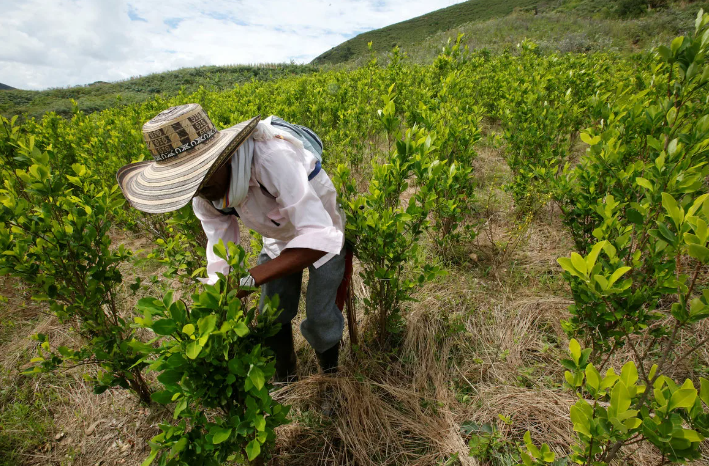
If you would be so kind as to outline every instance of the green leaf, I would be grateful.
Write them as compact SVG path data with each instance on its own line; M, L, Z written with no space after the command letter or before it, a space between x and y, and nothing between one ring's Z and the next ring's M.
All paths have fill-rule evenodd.
M576 339L571 339L569 345L569 351L574 361L578 365L581 355L581 349L580 345Z
M541 460L547 463L551 463L554 462L555 458L555 453L550 450L549 446L546 443L542 445L541 450Z
M161 314L164 308L162 301L156 299L151 297L147 297L139 300L136 305L137 309L144 312L147 311L153 314Z
M141 466L147 466L151 465L158 454L161 450L158 449L154 450L151 449L151 453L150 454L141 464Z
M651 381L653 380L658 369L658 365L657 364L653 364L648 375L648 379Z
M618 381L611 392L611 404L609 408L609 417L617 417L627 411L631 404L631 398L628 390L626 386L622 381Z
M670 244L675 244L676 240L676 237L674 233L669 229L665 223L658 223L658 230L664 239Z
M601 382L600 387L600 389L605 391L606 390L611 387L619 380L619 376L614 373L610 373L609 374L610 370L606 375Z
M571 261L574 267L581 275L586 276L587 272L586 262L580 254L573 252L571 255Z
M186 353L187 357L193 360L197 358L200 353L202 349L202 347L199 343L198 341L194 340L189 343L186 348Z
M704 194L695 199L695 200L692 205L688 210L687 212L687 216L692 216L699 210L709 197L709 194Z
M623 421L623 424L629 429L635 429L641 425L642 421L636 417L632 417Z
M173 458L183 450L187 446L188 442L188 438L186 437L182 437L181 439L176 442L170 451L168 458Z
M594 391L598 391L600 387L600 381L601 383L600 374L592 364L588 364L585 370L587 385L591 387Z
M186 398L182 398L177 404L174 410L173 415L173 419L177 419L179 417L180 413L186 409L188 405L188 401Z
M672 56L672 52L670 48L666 46L662 45L657 48L657 51L660 56L664 61L668 62L670 61Z
M522 452L521 455L522 460L525 466L534 466L534 463L531 457L526 453Z
M705 405L709 406L709 380L706 379L702 377L700 377L700 399L703 401Z
M164 296L162 301L165 307L168 308L172 304L174 292L172 291L168 291Z
M154 332L159 335L170 335L176 331L176 325L173 319L161 319L153 323L152 327L151 327Z
M193 335L195 331L195 326L192 324L187 324L182 328L182 332L189 336Z
M580 136L583 142L587 144L592 146L597 144L601 141L601 137L599 136L591 137L588 133L584 132L582 132Z
M609 287L608 281L604 276L600 275L594 275L593 278L600 286L603 291L607 290Z
M621 267L614 271L614 272L611 276L608 281L608 287L612 287L615 282L631 269L631 267L623 266L625 267Z
M200 336L210 335L214 330L216 325L217 317L214 313L209 315L204 317L198 320L197 326L199 330Z
M228 260L227 252L224 243L222 239L220 239L218 243L214 245L213 250L217 257L222 258L220 259Z
M174 384L178 382L182 379L184 372L177 370L166 370L157 377L158 381L165 385L169 385Z
M256 366L251 366L248 375L249 378L258 391L263 388L265 381L264 375L261 369Z
M160 390L162 391L157 391L151 394L151 399L160 404L166 405L172 401L173 393L166 390Z
M606 241L601 241L594 245L591 251L586 258L586 269L590 272L593 268L596 262L598 255L605 245Z
M694 443L697 442L702 442L704 439L704 437L698 434L695 430L683 429L677 432L672 436L675 438L681 438L689 441Z
M575 431L590 437L592 436L590 429L591 426L589 418L585 414L582 409L575 405L570 408L570 417L572 421ZM585 403L585 401L580 401L580 403Z
M266 426L266 421L263 415L255 415L253 419L254 426L257 431L264 431Z
M638 378L638 373L636 365L631 360L623 366L620 377L620 380L624 383L626 387L632 387L637 382Z
M688 248L689 255L703 263L709 262L709 249L704 246L696 244L690 244Z
M636 179L636 183L640 186L647 189L652 192L653 191L653 187L649 180L646 179L642 177L637 177Z
M674 392L671 397L668 406L668 411L680 408L690 408L693 406L697 396L697 393L695 389L682 388Z
M626 213L628 221L636 225L643 225L645 221L644 217L640 212L635 209L630 208L632 209L628 209Z
M227 429L215 426L210 429L209 433L213 435L212 439L212 443L216 445L221 443L227 440L231 436L232 429Z
M247 335L250 331L248 327L244 322L245 321L241 320L240 321L239 320L234 328L234 332L240 337L243 337Z
M676 53L680 48L682 45L684 41L684 36L679 36L672 40L671 46L671 50L672 54L676 54Z
M582 274L577 271L570 259L565 257L562 257L557 259L557 261L562 268L566 271L577 277L582 278L584 278Z
M565 371L564 375L566 382L570 385L568 386L575 387L579 386L582 382L582 377L580 377L580 374L575 374L569 371Z
M179 300L172 303L169 307L169 311L170 315L176 324L180 324L184 322L186 317L185 304Z
M662 194L661 192L662 200L662 204L669 214L675 223L675 227L679 230L683 222L684 218L684 211L678 206L677 202L674 197L664 191Z
M532 456L533 458L538 459L541 457L541 453L538 448L534 445L531 439L531 435L529 431L527 431L524 436L523 438L528 451Z
M248 443L245 449L248 457L249 461L253 461L260 454L261 450L260 443L256 440L254 439Z

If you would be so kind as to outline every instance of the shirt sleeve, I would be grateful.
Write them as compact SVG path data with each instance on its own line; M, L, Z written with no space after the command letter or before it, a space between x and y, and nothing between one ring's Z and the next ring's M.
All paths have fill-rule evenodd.
M269 193L276 197L280 214L289 220L295 228L296 236L285 245L284 249L293 248L307 248L334 254L339 254L344 241L344 234L334 226L333 221L322 202L308 180L308 174L299 156L291 144L277 138L270 146L268 151L264 151L260 161L258 174L260 182Z
M206 250L208 278L197 278L203 283L211 285L218 281L217 271L227 276L230 270L227 262L219 257L214 253L213 248L222 239L225 245L230 241L239 245L240 238L240 234L238 222L235 216L222 214L217 210L206 200L200 197L195 197L192 202L193 210L196 216L201 222L208 241Z

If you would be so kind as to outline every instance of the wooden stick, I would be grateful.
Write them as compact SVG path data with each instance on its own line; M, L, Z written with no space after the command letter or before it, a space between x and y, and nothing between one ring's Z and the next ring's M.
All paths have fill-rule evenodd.
M348 324L348 328L350 340L350 347L358 345L358 331L356 315L356 310L354 304L352 285L352 281L350 281L347 291L346 304L346 308Z

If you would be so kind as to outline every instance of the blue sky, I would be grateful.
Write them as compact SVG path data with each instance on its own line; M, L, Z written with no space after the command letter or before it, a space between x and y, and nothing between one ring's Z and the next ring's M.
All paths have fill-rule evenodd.
M210 1L188 0L159 1L149 0L0 0L0 74L0 83L23 89L41 89L124 79L183 67L272 62L307 62L332 47L360 33L401 21L460 2L460 0L372 0L364 1L342 0L214 0Z

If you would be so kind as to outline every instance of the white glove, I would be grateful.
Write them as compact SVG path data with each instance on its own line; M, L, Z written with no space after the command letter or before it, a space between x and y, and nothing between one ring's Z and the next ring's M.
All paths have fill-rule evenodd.
M240 286L241 288L248 287L255 287L255 280L250 274L240 279Z

